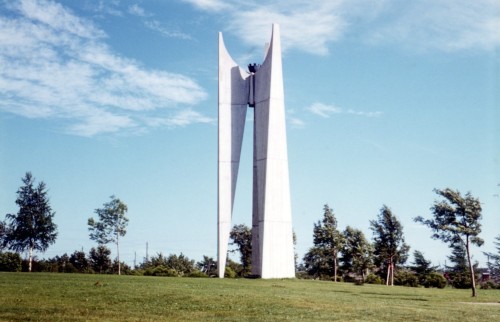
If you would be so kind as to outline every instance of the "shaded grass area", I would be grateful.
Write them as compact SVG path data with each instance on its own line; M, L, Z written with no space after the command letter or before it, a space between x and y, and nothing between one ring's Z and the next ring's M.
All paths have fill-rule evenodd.
M352 284L305 280L266 280L150 277L133 276L26 273L0 273L0 321L105 321L214 320L257 320L261 321L282 320L335 320L346 321L367 320L371 321L388 320L427 321L431 320L448 321L464 320L471 321L500 321L500 290L479 290L478 298L471 298L470 290L409 288L372 285L357 286ZM497 303L492 305L480 305L480 303Z

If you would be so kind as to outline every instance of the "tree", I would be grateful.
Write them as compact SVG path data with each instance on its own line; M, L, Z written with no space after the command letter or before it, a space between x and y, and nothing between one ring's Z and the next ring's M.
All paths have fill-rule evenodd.
M495 246L497 250L497 253L486 252L484 253L487 257L488 258L487 263L489 269L492 275L496 278L500 277L500 235L499 235L495 237L496 241L494 241Z
M456 240L450 243L451 254L447 257L452 264L452 266L446 266L446 269L451 271L455 273L462 273L468 271L467 254L465 247L460 240Z
M423 253L417 250L416 249L413 253L414 260L413 262L413 266L410 267L416 274L418 277L420 285L424 285L427 279L428 275L436 271L437 267L438 266L433 266L431 265L431 261L425 258Z
M414 259L413 264L414 265L410 267L417 275L421 276L426 275L437 270L437 266L433 266L431 265L431 261L426 259L421 251L415 250L413 254Z
M90 234L90 239L96 241L100 246L111 242L116 244L117 249L118 269L118 275L121 275L121 271L119 247L119 238L125 236L129 219L125 215L128 210L127 206L119 199L113 195L110 197L111 201L103 204L103 208L96 209L95 212L99 217L99 221L95 221L92 217L88 219L88 223Z
M190 259L182 253L179 254L181 255L171 254L170 254L166 260L166 267L170 269L172 269L178 272L180 276L185 275L187 275L191 273L195 270L195 261Z
M338 256L344 244L344 236L337 228L337 221L332 209L325 203L324 208L323 219L314 224L313 233L313 243L314 245L304 257L305 265L309 272L314 272L319 275L326 273L326 275L333 276L336 283L337 279L338 261Z
M204 255L203 256L203 260L198 262L197 263L196 265L199 270L204 273L209 277L218 275L217 274L217 261L216 261L211 257Z
M156 256L152 256L151 259L143 264L142 268L146 269L146 275L173 276L182 276L192 274L195 270L195 261L190 259L186 256L181 253L181 255L171 254L166 258L160 251Z
M240 260L243 267L243 275L247 274L251 272L252 245L252 233L250 228L243 224L233 226L230 234L230 238L232 241L229 245L236 245L240 254Z
M386 267L387 270L386 285L394 285L394 274L395 266L399 264L404 264L408 258L409 246L405 243L403 233L403 227L395 215L393 215L391 209L384 205L383 205L377 220L370 220L370 228L373 232L374 248L374 253L376 257L376 264L380 267Z
M7 234L6 228L7 230L6 224L4 221L0 221L0 251L2 251L6 246L6 232Z
M423 224L429 227L433 232L432 238L441 240L447 243L462 243L466 250L467 260L470 272L472 296L476 297L476 290L473 265L471 258L471 245L481 246L484 242L479 236L481 229L481 225L480 221L482 217L482 210L479 199L473 197L471 193L469 192L462 196L459 191L447 188L443 190L436 189L433 191L445 199L439 201L435 201L431 209L434 218L425 220L422 216L414 218L415 221Z
M350 272L361 275L363 281L364 281L366 272L373 267L373 247L367 240L361 230L355 229L349 226L347 226L343 233L345 240L341 253L342 253L340 259L342 263L342 267L346 272Z
M73 254L70 255L69 260L69 261L78 272L83 273L87 272L90 268L90 264L84 252L76 250Z
M100 245L96 248L92 247L89 253L89 261L91 266L94 271L100 274L105 273L111 268L112 262L110 258L111 250L104 245Z
M469 266L468 267L467 254L466 249L463 243L458 239L450 244L451 254L447 257L449 261L452 265L446 265L447 275L453 287L461 289L468 289L472 287L472 283ZM473 269L476 270L478 265L477 261L473 266Z
M38 251L45 252L50 245L56 242L57 234L57 225L52 221L55 214L52 210L49 200L45 183L42 181L35 187L35 180L31 173L27 172L22 180L24 184L17 192L16 204L20 207L17 214L7 214L4 230L4 244L8 245L8 248L17 252L21 252L28 251L29 257L28 271L31 273L33 256L33 251Z
M22 267L22 260L21 256L17 253L7 252L0 252L0 271L4 271L17 272L21 271Z

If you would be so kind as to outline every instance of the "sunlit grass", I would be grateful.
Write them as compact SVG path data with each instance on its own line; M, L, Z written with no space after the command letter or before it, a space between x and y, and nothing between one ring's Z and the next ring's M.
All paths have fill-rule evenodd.
M375 321L386 320L427 321L431 320L448 321L466 320L471 321L500 321L500 290L479 290L478 298L471 298L470 290L409 288L372 285L357 286L352 284L304 280L266 280L150 277L105 275L0 273L0 321L66 321L113 320L117 321L178 320L338 320L342 321L365 320Z

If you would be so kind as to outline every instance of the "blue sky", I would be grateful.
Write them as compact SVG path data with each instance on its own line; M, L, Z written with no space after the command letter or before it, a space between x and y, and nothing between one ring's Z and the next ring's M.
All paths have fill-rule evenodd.
M387 204L403 223L407 243L437 264L443 264L449 252L445 244L430 239L431 231L411 220L419 215L430 217L430 208L436 196L432 189L448 187L473 194L483 203L483 248L474 250L474 258L483 264L486 260L480 251L494 251L493 238L500 234L500 100L499 93L500 3L496 1L433 0L275 1L208 0L148 1L66 1L28 0L0 2L0 214L16 213L16 193L26 170L47 184L59 231L58 241L39 257L49 257L95 246L88 238L87 219L114 194L128 204L129 227L120 247L122 259L132 266L135 254L139 263L145 255L148 242L150 255L180 253L199 261L203 255L216 256L217 90L217 33L221 30L230 53L241 66L262 61L265 43L270 39L272 22L281 26L293 223L298 240L297 249L300 259L312 244L313 223L321 219L323 205L327 202L336 214L341 230L348 225L362 229L370 239L369 220L376 219L382 205ZM251 127L247 125L232 223L251 223Z

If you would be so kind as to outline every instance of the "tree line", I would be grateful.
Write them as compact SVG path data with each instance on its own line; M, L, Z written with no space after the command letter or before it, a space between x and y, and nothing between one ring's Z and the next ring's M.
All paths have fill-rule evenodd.
M335 281L343 280L359 283L384 283L388 285L396 285L435 287L444 288L448 283L458 288L471 288L472 296L476 296L476 275L477 263L472 262L471 245L481 246L485 242L478 236L481 232L481 205L478 198L473 197L471 193L462 194L458 191L447 188L442 190L435 189L435 193L443 199L434 202L431 208L432 217L428 219L419 216L414 218L415 222L423 224L431 229L431 238L446 242L452 251L448 258L452 264L439 271L418 249L413 252L414 262L405 266L409 257L410 247L405 242L402 224L387 205L383 205L376 219L369 222L373 241L369 241L361 230L348 226L342 232L338 227L337 220L333 211L326 203L323 208L323 219L313 224L313 245L304 256L301 263L297 265L297 277L324 279ZM244 225L235 225L230 234L232 243L240 254L240 261L243 267L240 271L243 276L251 271L251 229ZM500 235L495 243L499 254L483 253L488 256L488 268L494 279L481 286L486 288L491 287L499 288L500 268Z
M431 237L447 243L452 252L448 258L453 265L440 272L417 250L413 251L414 263L405 266L409 256L410 247L405 243L402 224L387 205L383 205L376 219L370 221L370 228L373 234L370 242L361 230L348 226L342 232L338 227L337 220L333 211L326 203L323 208L323 218L313 224L313 245L304 256L301 263L296 263L298 277L349 281L359 283L380 283L412 286L443 287L449 282L456 287L471 287L473 296L476 296L476 265L472 262L471 245L481 246L484 242L480 237L482 212L480 201L469 193L462 196L460 192L448 188L434 191L442 198L431 206L432 217L427 219L420 216L413 220L430 228L432 232ZM50 205L46 186L43 181L36 184L31 172L27 172L22 179L23 185L18 189L16 203L20 210L15 214L7 214L4 221L0 221L0 270L18 271L24 268L28 271L134 274L160 276L184 276L203 277L216 275L217 262L211 257L205 255L202 261L196 263L183 254L164 256L161 252L150 258L145 258L142 263L132 268L120 261L120 238L125 236L128 223L126 204L114 195L100 208L94 210L98 219L88 218L89 238L98 243L86 255L83 251L76 251L70 255L66 254L45 260L34 260L34 251L45 252L57 239L57 226L53 220L55 214ZM230 240L240 254L240 263L228 259L225 271L227 277L244 277L251 273L251 229L244 225L235 225L230 233ZM500 277L500 234L495 241L497 253L484 253L488 258L488 266L493 276ZM106 245L111 243L116 245L116 259L110 259L111 251ZM23 261L19 253L28 253L28 259ZM487 285L498 287L497 280Z

